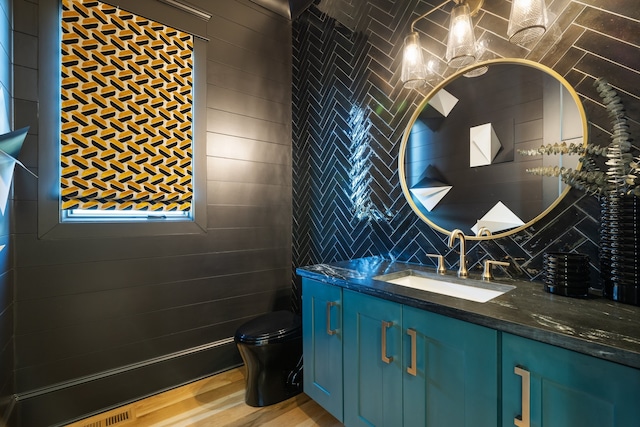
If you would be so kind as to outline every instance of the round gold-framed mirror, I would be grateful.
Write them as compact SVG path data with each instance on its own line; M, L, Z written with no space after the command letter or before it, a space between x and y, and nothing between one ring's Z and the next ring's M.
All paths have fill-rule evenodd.
M561 166L579 169L578 156L560 155L522 156L521 150L534 150L543 145L564 142L586 145L588 130L586 114L575 89L560 75L545 65L523 59L494 59L475 64L456 72L429 92L415 110L405 130L399 151L398 168L403 193L412 210L431 227L447 235L454 229L461 229L467 238L474 240L504 237L532 225L553 209L570 189L560 179L531 174L526 170L536 167Z

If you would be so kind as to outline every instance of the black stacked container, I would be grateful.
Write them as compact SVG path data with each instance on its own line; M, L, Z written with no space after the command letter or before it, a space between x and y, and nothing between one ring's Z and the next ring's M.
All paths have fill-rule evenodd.
M590 275L589 258L586 254L574 253L551 252L544 255L545 290L551 293L573 297L584 297L588 296L590 284Z
M601 280L604 295L613 300L629 304L640 305L639 279L640 275L639 239L640 235L640 199L631 195L609 195L603 197L601 202L600 261Z

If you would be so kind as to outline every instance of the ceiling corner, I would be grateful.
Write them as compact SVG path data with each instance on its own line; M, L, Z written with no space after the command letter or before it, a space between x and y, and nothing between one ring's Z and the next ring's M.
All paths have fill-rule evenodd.
M314 3L314 0L250 0L254 3L259 5L288 19L293 20L297 18L300 14Z

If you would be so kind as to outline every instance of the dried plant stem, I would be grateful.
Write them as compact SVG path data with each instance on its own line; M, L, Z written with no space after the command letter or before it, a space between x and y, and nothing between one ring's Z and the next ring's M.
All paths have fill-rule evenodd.
M612 126L611 142L606 146L591 144L584 145L564 142L544 145L537 149L527 150L518 150L519 154L532 156L539 155L581 155L582 170L575 170L558 167L540 167L528 169L527 172L539 175L559 177L568 185L592 194L633 194L640 197L640 157L632 157L631 148L637 150L631 143L629 128L622 103L619 96L605 78L598 78L594 84L608 112ZM605 157L606 170L602 171L595 159L599 157Z

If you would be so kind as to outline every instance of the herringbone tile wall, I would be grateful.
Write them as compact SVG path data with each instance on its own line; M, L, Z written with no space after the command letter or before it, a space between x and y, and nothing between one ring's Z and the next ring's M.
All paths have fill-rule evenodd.
M398 147L412 111L430 88L419 91L403 89L400 80L400 50L411 21L440 2L435 0L322 0L305 12L293 25L293 190L294 194L293 267L374 255L428 264L433 262L424 254L437 252L446 255L448 267L453 269L458 255L446 245L444 235L434 231L415 216L403 198L397 171ZM610 127L606 113L592 84L596 77L605 77L619 90L635 135L640 131L640 13L635 0L547 0L552 26L538 43L523 47L510 44L505 38L510 6L509 0L487 0L474 20L477 36L488 48L481 59L504 57L531 59L553 68L567 79L579 93L590 122L590 138L593 143L608 144ZM547 250L580 251L592 256L592 286L598 287L598 240L599 204L596 198L573 190L555 210L529 229L509 237L469 245L470 268L478 268L483 258L502 259L510 255L514 262L508 273L532 280L540 279L542 255ZM425 49L441 58L444 54L451 3L417 24ZM453 72L442 62L434 85Z

